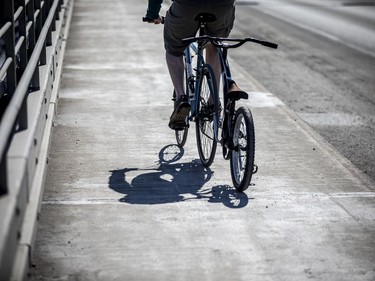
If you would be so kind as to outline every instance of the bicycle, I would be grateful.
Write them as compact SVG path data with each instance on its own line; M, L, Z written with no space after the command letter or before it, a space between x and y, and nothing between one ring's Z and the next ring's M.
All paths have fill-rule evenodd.
M237 191L244 192L250 184L252 176L259 168L254 164L255 150L255 135L253 118L249 108L242 106L236 109L236 102L242 99L248 99L248 94L240 89L232 78L228 58L228 49L240 47L247 42L253 42L271 48L277 49L278 45L274 43L253 38L245 38L241 39L214 37L205 35L207 23L215 21L215 15L208 13L200 13L195 19L199 24L199 36L182 39L189 46L184 50L186 91L191 105L191 111L185 122L186 126L182 129L174 131L178 147L182 147L186 144L190 121L195 122L197 144L199 156L203 166L208 167L213 163L218 142L222 145L222 152L224 159L230 160L231 174L232 181ZM216 48L221 63L223 90L223 110L221 108L215 75L212 66L205 63L204 50L209 42ZM195 59L195 67L193 67L193 59ZM175 100L175 91L172 99ZM144 17L144 21L150 20Z

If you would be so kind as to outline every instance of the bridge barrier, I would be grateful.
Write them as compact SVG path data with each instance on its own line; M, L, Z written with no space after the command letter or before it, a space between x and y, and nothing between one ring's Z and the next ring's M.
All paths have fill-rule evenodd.
M25 280L30 265L35 237L36 225L39 215L48 156L50 136L58 98L58 92L61 74L66 41L68 35L74 0L1 0L0 5L0 136L0 280Z

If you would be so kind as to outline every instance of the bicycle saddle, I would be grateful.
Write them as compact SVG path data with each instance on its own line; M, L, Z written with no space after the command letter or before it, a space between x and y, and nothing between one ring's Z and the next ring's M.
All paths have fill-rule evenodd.
M216 20L216 16L214 14L210 13L200 13L195 17L195 21L204 22L214 22Z
M236 101L240 99L248 99L248 94L244 91L240 89L234 81L231 81L231 83L228 91L226 97L227 98L231 100L236 100Z

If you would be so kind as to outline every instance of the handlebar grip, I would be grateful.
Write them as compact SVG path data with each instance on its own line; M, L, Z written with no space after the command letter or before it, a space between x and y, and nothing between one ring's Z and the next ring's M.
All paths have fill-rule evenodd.
M278 44L270 42L264 41L260 44L262 45L270 48L276 49L278 48Z

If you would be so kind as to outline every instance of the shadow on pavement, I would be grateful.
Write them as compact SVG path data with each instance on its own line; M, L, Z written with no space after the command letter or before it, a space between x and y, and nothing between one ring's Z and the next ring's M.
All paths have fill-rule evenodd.
M183 149L175 145L168 145L160 151L158 165L154 168L145 169L133 168L126 168L110 171L111 175L109 178L109 187L113 190L124 195L119 201L124 203L133 204L161 204L194 200L206 200L211 203L221 203L230 208L241 208L247 205L249 199L245 193L239 193L232 187L225 185L220 185L211 187L207 187L207 183L211 179L213 172L208 168L203 167L199 160L185 163L173 163L181 159L184 153Z

